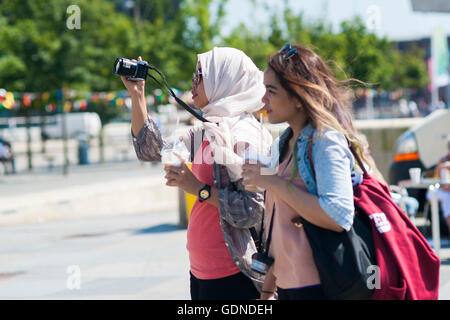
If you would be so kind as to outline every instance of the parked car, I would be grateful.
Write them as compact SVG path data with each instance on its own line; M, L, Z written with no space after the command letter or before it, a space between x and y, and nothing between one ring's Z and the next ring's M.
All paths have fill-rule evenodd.
M435 111L425 118L422 122L403 133L397 140L394 158L389 171L389 180L391 184L396 184L401 180L409 179L409 169L414 167L421 168L425 176L432 176L435 167L439 161L447 152L446 140L450 133L450 110L446 109L441 109ZM418 210L422 210L425 202L425 190L410 189L408 193L419 200L420 205Z

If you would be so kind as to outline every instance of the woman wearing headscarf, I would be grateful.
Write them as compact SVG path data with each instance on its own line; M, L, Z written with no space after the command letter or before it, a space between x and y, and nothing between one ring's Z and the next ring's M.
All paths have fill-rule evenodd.
M189 170L184 162L179 166L165 165L167 186L176 186L188 193L198 196L191 212L187 234L187 245L190 263L190 282L191 298L195 300L216 299L257 299L263 282L263 276L250 268L253 254L257 251L251 230L260 230L264 208L264 198L262 193L244 190L240 171L245 151L251 149L266 153L270 148L272 138L270 134L254 117L253 113L262 108L261 98L264 94L263 74L242 51L232 48L216 47L212 50L198 55L197 67L192 80L192 92L194 104L208 121L187 131L180 138L191 152L192 170ZM144 91L145 83L128 81L121 77L132 98L132 128L133 142L138 158L143 161L161 161L161 150L166 143L154 122L147 114Z

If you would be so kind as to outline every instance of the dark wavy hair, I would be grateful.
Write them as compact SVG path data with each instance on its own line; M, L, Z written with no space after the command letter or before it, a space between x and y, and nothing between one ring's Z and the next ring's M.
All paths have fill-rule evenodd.
M360 157L365 160L363 146L353 125L353 117L351 111L353 94L348 84L353 81L364 84L363 82L355 79L349 79L342 81L336 79L331 69L320 56L310 49L300 45L294 45L291 47L296 49L297 53L287 58L285 53L278 52L269 56L267 62L268 68L274 72L281 85L289 94L300 102L302 112L306 113L308 122L319 131L319 137L325 128L337 130L343 134Z

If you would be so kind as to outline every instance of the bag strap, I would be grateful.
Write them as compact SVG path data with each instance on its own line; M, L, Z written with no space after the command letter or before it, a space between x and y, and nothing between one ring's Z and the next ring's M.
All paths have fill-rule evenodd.
M263 253L266 255L268 255L269 252L272 235L273 223L275 211L275 202L273 206L273 207L271 220L269 228L269 232L268 237L266 243L265 251Z
M191 146L190 150L191 148L190 157L192 163L194 160L194 135L192 131L190 133L191 142Z
M308 143L308 156L310 164L311 169L313 174L314 180L316 180L316 176L315 171L314 164L312 160L312 154L313 136L313 132L314 132L313 130L309 138Z
M347 139L347 141L349 148L351 152L361 169L365 175L368 175L367 171L363 163L363 162L353 146ZM310 165L314 178L315 180L316 178L314 164L312 160L312 155L313 135L313 131L310 136L308 142L308 154Z
M259 235L258 235L255 227L251 227L249 228L252 238L253 238L258 252L262 253L263 251L262 245L263 241L262 242L263 237L264 225L264 218L265 214L263 214L262 217L261 225ZM266 199L266 190L264 190L264 199Z
M314 164L312 160L312 147L313 135L314 131L313 131L310 136L308 140L308 157L314 180L316 180L316 176L315 171ZM298 216L291 219L291 222L298 227L300 227L305 223L305 219L300 216ZM294 153L297 153L297 145L295 141L294 146ZM295 167L296 166L298 164L294 163Z
M193 130L190 130L191 148L190 146L191 151L190 152L190 156L191 162L193 162L195 157L195 147L194 143L195 139L194 138L194 134ZM202 143L204 139L205 129L202 129Z
M250 227L249 230L253 239L258 252L260 252L261 248L261 241L258 237L258 235L255 228L254 227Z
M368 173L363 163L363 162L350 142L348 142L349 144L349 148L357 162L361 169L365 175L368 175Z

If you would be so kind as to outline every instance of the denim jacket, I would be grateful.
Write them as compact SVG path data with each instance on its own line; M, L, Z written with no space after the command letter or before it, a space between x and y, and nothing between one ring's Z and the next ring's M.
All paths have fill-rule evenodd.
M245 190L241 179L235 182L231 182L226 167L213 162L213 169L214 185L218 190L220 223L226 245L237 267L247 276L253 281L258 290L260 290L264 281L264 277L250 268L252 260L252 255L257 252L256 246L249 228L254 228L260 230L262 222L262 217L264 213L264 197L262 193L249 192ZM133 137L133 143L137 157L142 161L161 161L161 150L165 144L164 140L159 129L154 121L148 117L143 127L136 137ZM188 131L181 137L193 157L201 144L203 139L202 128L198 127L194 127Z
M346 139L344 135L334 130L325 129L320 137L317 132L309 123L301 132L297 140L297 163L298 171L309 193L318 196L318 200L321 207L336 223L346 230L349 231L353 223L354 213L353 190L351 175L351 171L354 165L354 160ZM292 137L292 130L289 126L282 134L279 139L280 156L283 150L287 145L288 140ZM312 162L314 166L315 178L311 167L308 152L308 142L313 132L312 158Z

